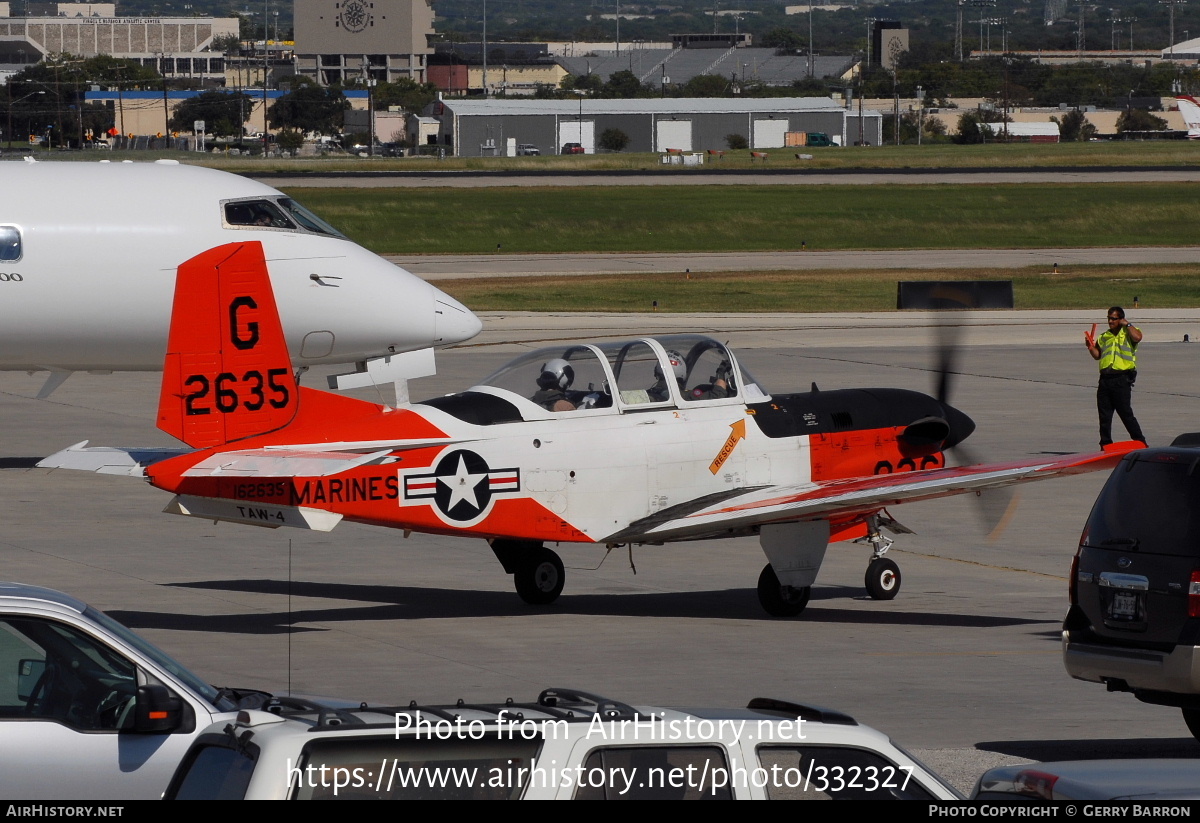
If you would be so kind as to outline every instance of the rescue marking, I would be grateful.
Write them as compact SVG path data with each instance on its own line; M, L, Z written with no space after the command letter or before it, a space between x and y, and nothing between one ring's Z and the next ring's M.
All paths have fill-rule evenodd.
M746 421L742 419L730 424L731 433L709 467L710 474L716 475L732 453L738 442L746 437Z

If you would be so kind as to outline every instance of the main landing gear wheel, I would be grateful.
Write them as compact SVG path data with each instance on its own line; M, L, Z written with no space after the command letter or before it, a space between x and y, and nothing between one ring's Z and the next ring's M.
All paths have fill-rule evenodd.
M514 580L517 593L523 601L531 605L547 605L553 603L563 590L565 579L565 570L562 562L556 553L543 547L538 547L522 560L514 572Z
M804 611L810 599L811 586L796 588L781 585L771 565L767 564L760 574L757 586L758 597L761 605L768 614L777 617L788 617L798 615Z
M865 576L865 586L870 597L877 600L891 600L897 595L901 584L901 575L898 565L892 560L885 558L876 558L869 563Z

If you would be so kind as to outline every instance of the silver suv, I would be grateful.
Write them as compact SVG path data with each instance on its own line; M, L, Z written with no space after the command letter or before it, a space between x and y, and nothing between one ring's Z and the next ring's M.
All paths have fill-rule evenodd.
M1063 626L1063 650L1065 667L1073 678L1105 684L1110 691L1130 692L1144 702L1180 708L1191 733L1200 740L1200 434L1182 435L1168 448L1143 449L1126 455L1113 471L1097 499L1082 534L1070 577L1070 607Z
M238 709L265 705L271 696L261 692L214 688L129 629L77 599L49 589L15 583L0 583L0 751L5 752L0 775L0 797L31 799L127 800L159 798L187 749L200 731L221 720L232 721Z
M742 709L636 707L579 691L548 689L533 703L457 704L382 708L243 711L235 723L214 724L197 739L171 783L166 799L666 799L961 799L957 792L884 735L832 710L758 698Z

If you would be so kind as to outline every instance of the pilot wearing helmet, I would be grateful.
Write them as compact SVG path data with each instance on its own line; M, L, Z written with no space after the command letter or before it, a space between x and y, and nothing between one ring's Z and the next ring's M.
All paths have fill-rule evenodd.
M723 363L708 387L698 386L690 391L685 388L688 372L686 361L678 351L666 350L666 357L684 400L701 400L725 398L730 395L726 378L729 364ZM658 381L646 392L652 401L659 402L668 400L670 396L666 379L660 367L656 366L654 371Z
M574 368L563 358L555 358L544 363L537 379L538 390L530 399L535 403L550 411L559 412L576 410L576 406L568 397L566 393L574 381Z

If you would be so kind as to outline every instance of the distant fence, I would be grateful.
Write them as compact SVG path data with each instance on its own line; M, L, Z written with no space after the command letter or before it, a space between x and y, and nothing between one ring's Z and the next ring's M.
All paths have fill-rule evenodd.
M196 149L196 137L160 137L148 135L136 135L132 137L122 135L108 139L113 150L168 150L191 151Z

